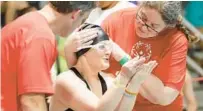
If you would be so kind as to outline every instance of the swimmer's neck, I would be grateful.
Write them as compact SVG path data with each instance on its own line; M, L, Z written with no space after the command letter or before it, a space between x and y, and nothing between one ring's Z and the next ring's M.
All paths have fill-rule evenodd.
M91 67L85 59L84 61L85 58L80 58L77 63L74 67L78 70L83 77L84 79L88 81L88 80L97 79L98 79L98 74L100 71L100 70L94 67ZM84 60L80 60L82 59L83 59Z

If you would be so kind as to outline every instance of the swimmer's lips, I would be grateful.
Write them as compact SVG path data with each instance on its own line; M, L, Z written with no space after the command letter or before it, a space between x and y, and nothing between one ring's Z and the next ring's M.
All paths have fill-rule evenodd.
M104 60L109 61L109 57L107 58L103 58Z

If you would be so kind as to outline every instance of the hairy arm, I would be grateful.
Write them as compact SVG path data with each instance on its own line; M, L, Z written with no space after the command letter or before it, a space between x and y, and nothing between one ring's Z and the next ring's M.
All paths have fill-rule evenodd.
M46 103L44 94L37 94L31 93L29 94L24 94L20 96L20 102L22 111L48 111Z

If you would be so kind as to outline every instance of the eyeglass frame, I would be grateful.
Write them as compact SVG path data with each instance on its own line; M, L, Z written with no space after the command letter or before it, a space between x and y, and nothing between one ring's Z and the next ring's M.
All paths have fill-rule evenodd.
M150 33L152 29L155 33L159 34L161 32L166 28L167 28L167 26L163 29L162 30L162 31L157 31L145 22L144 22L142 17L138 14L141 10L143 7L139 8L136 14L136 21L137 19L140 23L141 21L142 27L145 26L146 26L147 29ZM138 17L139 17L139 18L138 19Z

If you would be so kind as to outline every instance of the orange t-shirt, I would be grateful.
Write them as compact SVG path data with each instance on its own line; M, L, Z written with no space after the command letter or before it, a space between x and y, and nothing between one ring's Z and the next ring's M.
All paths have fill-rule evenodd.
M1 41L2 39L1 50L1 78L2 82L1 87L2 88L1 93L1 98L2 106L1 106L4 111L21 111L19 97L20 95L30 93L34 93L53 94L53 90L50 72L50 70L55 60L57 55L56 46L56 42L55 37L53 33L49 27L48 23L44 17L37 12L32 12L22 16L4 27L1 32L2 34Z
M181 92L184 83L186 71L186 58L188 46L187 40L184 34L176 29L164 34L163 33L159 36L151 38L141 38L136 35L135 29L136 21L135 23L136 16L136 12L137 8L128 8L130 9L125 9L117 12L113 14L106 18L102 25L103 29L107 32L111 39L116 43L127 53L133 58L137 55L144 57L148 60L155 60L158 62L158 66L153 70L153 74L159 78L164 84L166 86L176 89ZM134 105L134 110L139 111L181 111L183 103L182 102L182 97L180 93L174 102L167 106L156 105L151 103L140 95L138 95L135 106ZM110 67L107 71L111 73L115 74L115 72L120 70L121 65L117 62L111 57L110 62Z

